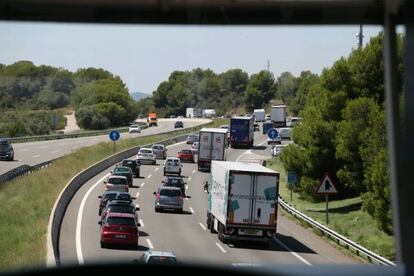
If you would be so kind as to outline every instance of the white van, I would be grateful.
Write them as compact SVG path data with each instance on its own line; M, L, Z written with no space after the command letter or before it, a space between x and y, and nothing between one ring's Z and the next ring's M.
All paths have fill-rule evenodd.
M167 157L164 164L164 176L168 174L178 174L180 177L181 175L181 171L182 165L180 159L176 157Z

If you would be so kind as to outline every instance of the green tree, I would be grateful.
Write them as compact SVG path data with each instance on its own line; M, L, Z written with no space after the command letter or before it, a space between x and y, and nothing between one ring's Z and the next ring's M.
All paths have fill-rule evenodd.
M281 100L285 103L289 104L292 99L296 96L298 85L297 79L289 72L283 72L277 79L277 87L276 98Z
M248 84L246 92L245 99L246 108L250 111L256 108L261 108L271 100L275 96L277 88L273 75L267 71L263 70L256 74L252 75Z

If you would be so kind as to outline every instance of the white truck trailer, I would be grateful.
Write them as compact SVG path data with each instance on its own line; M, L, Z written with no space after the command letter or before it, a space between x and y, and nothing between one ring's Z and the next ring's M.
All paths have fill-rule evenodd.
M286 105L275 105L277 106L272 106L271 111L271 120L274 124L274 127L286 127Z
M217 232L219 240L225 243L229 241L240 240L250 240L254 241L267 242L271 240L276 232L277 214L277 201L279 186L279 173L255 163L239 162L212 161L211 166L211 171L208 189L207 226L211 233Z
M265 110L263 109L255 109L254 112L254 117L256 122L264 122L265 120Z
M210 171L211 163L212 160L217 160L221 161L226 160L226 156L228 144L228 129L218 128L204 128L199 131L198 158L197 156L198 170L201 171Z
M193 118L195 117L194 108L186 108L186 118Z

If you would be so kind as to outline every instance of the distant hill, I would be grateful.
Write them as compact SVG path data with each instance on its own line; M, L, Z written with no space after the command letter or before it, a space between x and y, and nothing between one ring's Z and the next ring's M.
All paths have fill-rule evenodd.
M145 93L139 92L135 92L130 94L132 98L136 101L138 101L143 98L151 96L151 95Z

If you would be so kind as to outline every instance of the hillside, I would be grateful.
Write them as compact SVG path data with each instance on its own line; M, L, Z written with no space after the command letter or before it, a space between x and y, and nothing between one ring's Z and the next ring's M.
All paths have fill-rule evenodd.
M138 101L142 99L143 98L145 98L151 96L151 95L145 93L139 92L135 92L130 94L132 98L136 101Z

